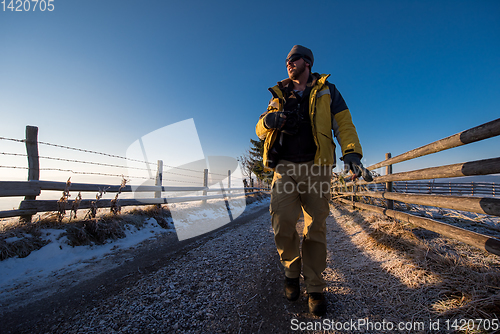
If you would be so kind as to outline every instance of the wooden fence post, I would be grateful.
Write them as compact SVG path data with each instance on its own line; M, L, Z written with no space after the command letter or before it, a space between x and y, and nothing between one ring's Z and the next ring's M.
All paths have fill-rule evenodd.
M203 183L203 187L208 188L208 169L204 169L204 176ZM207 196L207 189L203 190L203 196ZM206 199L201 202L204 204L206 204L207 203Z
M25 140L25 144L27 153L28 163L28 181L39 180L40 174L39 160L38 143L38 127L34 126L26 126ZM25 222L31 222L32 215L24 215L19 218ZM37 196L25 196L25 200L35 200Z
M163 161L161 160L157 160L157 170L155 182L155 186L162 186L162 182L163 166ZM157 198L161 198L161 190L157 191L155 191L155 193L154 197ZM158 204L157 207L160 208L161 208L161 204Z
M386 185L386 191L388 192L392 192L393 190L393 182L387 182ZM391 210L394 208L394 201L392 200L388 200L386 202L387 204L387 208ZM386 167L386 175L388 175L392 174L392 164L387 166ZM386 153L385 158L386 156L386 160L390 159L391 157L391 153Z
M32 126L26 126L26 147L28 158L29 171L28 172L28 181L35 180L39 180L39 164L38 141L38 127Z

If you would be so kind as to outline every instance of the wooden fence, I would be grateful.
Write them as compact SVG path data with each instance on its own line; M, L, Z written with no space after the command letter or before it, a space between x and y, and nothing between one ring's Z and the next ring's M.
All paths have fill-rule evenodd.
M19 216L24 219L30 221L32 216L39 212L60 211L86 209L111 208L130 206L153 205L195 201L205 201L211 199L222 199L226 200L231 197L243 196L259 192L266 188L250 187L231 187L231 173L229 169L227 175L219 175L218 179L227 177L227 188L223 189L221 183L218 189L209 188L209 170L199 171L203 176L203 182L198 186L187 186L183 187L171 186L163 186L163 163L160 159L156 164L157 168L154 185L135 187L130 185L74 183L39 180L40 168L38 150L38 127L26 126L26 140L18 140L25 143L28 161L28 181L0 181L0 197L13 197L24 196L24 200L19 204L19 209L0 211L0 218L15 217ZM114 199L106 199L44 200L36 199L44 191L50 191L77 192L114 193L118 195ZM202 196L161 197L162 192L203 192ZM117 198L120 193L151 193L151 198ZM211 192L217 192L217 195L210 195Z
M492 121L393 157L388 153L385 160L368 167L370 171L386 166L386 175L377 177L370 183L363 180L356 180L343 183L339 180L333 184L334 196L339 202L356 207L381 213L396 219L409 222L426 229L466 243L500 256L500 240L495 238L432 219L417 216L400 211L394 210L394 201L420 205L500 216L500 199L489 197L498 193L498 185L490 186L479 184L457 185L451 193L444 191L445 186L428 188L428 193L423 193L422 182L413 184L414 181L481 175L500 174L500 157L397 173L392 174L392 165L398 163L500 135L500 118ZM386 203L384 207L363 203L357 200L365 197L382 199ZM457 195L457 191L467 190L470 196Z
M434 180L430 180L425 182L413 181L403 181L393 182L393 192L410 193L441 194L441 195L476 196L489 196L496 197L500 196L500 183L486 182L471 182L467 183L461 182L437 182ZM366 188L371 191L386 191L386 184L368 184Z

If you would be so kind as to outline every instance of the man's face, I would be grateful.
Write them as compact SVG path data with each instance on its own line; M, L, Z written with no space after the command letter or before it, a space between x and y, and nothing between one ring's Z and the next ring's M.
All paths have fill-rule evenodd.
M300 58L294 61L287 61L287 71L290 79L294 80L300 77L300 76L305 70L307 65L303 58Z

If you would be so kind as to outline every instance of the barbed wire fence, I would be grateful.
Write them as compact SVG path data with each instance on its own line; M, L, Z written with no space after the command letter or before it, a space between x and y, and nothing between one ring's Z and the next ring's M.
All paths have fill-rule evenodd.
M1 150L0 155L6 158L27 158L28 166L18 163L0 163L0 170L28 170L28 181L39 181L40 171L68 173L72 175L86 175L94 177L113 177L120 178L120 182L132 180L147 182L156 186L168 187L164 184L186 184L186 191L192 191L195 184L199 188L208 188L208 184L220 184L225 179L230 189L231 181L237 182L245 179L232 174L231 170L226 174L209 171L206 167L202 170L164 164L163 161L153 162L135 159L124 156L75 147L51 143L38 140L38 128L27 126L25 139L12 138L0 136L0 142L5 141L25 144L27 153L20 153L13 150ZM57 156L38 155L38 145L47 146L81 153L85 153L127 162L127 164L110 162L101 162L89 160L73 159ZM109 171L90 171L85 168L72 168L71 164L83 166L92 166L109 169ZM57 167L45 166L39 161L46 161L67 164L63 167ZM4 191L0 188L0 196L5 197L11 196L12 191ZM26 195L25 200L35 200L37 196ZM161 197L161 192L155 191L155 197ZM138 175L128 175L136 171ZM135 166L134 164L144 165L146 167ZM120 174L116 169L122 169ZM10 181L0 181L4 184ZM144 173L140 174L147 171L148 177ZM202 192L206 196L206 191Z
M38 141L37 144L50 146L84 153L89 153L123 160L157 166L157 163L128 158L123 156L79 148L45 142ZM97 162L46 156L37 156L40 159L71 163L77 163L96 166L118 168L132 170L148 171L151 169L129 166ZM170 168L163 173L173 175L190 178L200 178L202 181L204 171L163 164L163 167ZM52 171L69 172L73 174L90 175L102 176L123 177L123 174L103 173L98 172L80 171L74 169L42 167L39 171ZM7 156L23 157L28 158L28 154L24 153L0 152L0 155ZM0 165L0 168L7 169L23 169L28 170L30 167L24 166ZM10 141L22 143L26 143L27 139L20 139L0 137L0 140ZM198 182L175 179L162 179L165 181L170 181L184 183L194 183L198 184L203 182ZM208 171L208 174L215 177L227 177L227 175ZM129 176L129 178L146 179L154 180L155 178L151 177L137 176ZM183 174L179 172L174 172L170 170L190 172L199 174L197 175ZM232 178L241 180L244 179L233 175Z

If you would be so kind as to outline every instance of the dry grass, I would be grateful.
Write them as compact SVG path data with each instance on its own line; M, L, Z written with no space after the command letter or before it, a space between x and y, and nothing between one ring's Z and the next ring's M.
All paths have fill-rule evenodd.
M421 306L414 309L415 319L425 309L427 314L445 317L493 319L500 317L500 257L488 253L462 243L419 228L410 224L391 220L382 215L366 212L354 211L342 206L340 210L347 211L354 216L357 227L363 231L352 238L352 242L362 249L386 271L398 279L401 284L411 290L412 300L418 300ZM394 287L393 295L401 295L401 288ZM343 225L349 230L355 227ZM385 286L390 291L392 286Z
M41 234L33 231L26 237L28 234L21 229L17 230L18 231L13 231L0 238L0 261L12 257L18 257L22 258L27 256L34 250L39 249L49 243L41 239ZM6 241L10 239L16 239L12 241Z
M110 239L116 239L125 237L125 233L126 225L135 225L138 229L142 227L146 218L155 218L162 227L169 228L169 218L171 218L170 212L167 207L150 206L142 208L135 208L127 212L121 213L110 213L109 210L102 209L96 210L96 218L89 218L88 215L82 219L74 219L73 213L69 217L61 218L61 212L51 212L41 215L34 221L30 223L19 221L2 225L2 229L0 232L0 261L15 256L22 258L27 256L33 251L41 248L50 242L42 238L41 230L46 229L62 229L66 231L60 235L60 237L67 236L70 245L75 246L106 243Z
M154 218L160 226L166 229L172 228L171 215L167 205L160 206L155 205L127 208L123 210L118 206L118 194L115 198L115 205L110 209L102 209L92 208L80 219L76 218L77 206L68 215L64 210L60 210L39 215L33 222L29 223L18 220L13 220L0 224L0 261L12 257L26 257L33 251L41 248L50 242L41 237L41 229L63 229L66 231L59 236L67 236L71 246L75 246L106 243L108 239L116 239L125 237L126 225L132 225L140 229L143 225L146 218ZM246 197L247 205L269 195L263 194L253 194ZM60 202L67 201L68 196L63 192ZM103 193L98 193L95 198L100 198ZM126 184L122 182L122 187Z

